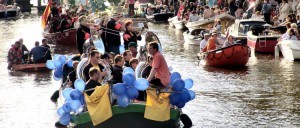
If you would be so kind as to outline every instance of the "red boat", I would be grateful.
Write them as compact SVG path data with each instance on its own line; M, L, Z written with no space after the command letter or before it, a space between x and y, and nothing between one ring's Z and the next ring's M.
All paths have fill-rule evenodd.
M46 64L44 63L39 63L37 64L24 64L16 65L12 65L12 69L13 71L17 71L32 72L45 71L49 70L46 66Z
M208 52L199 53L198 55L198 59L199 59L201 64L208 66L221 67L232 67L245 66L247 63L251 54L251 51L249 47L245 45L241 44L235 44L230 46L218 49Z
M256 52L261 53L274 53L275 46L277 45L278 41L277 41L280 37L281 35L277 33L269 31L257 30L259 31L249 31L247 34L247 45Z
M74 28L70 29L69 29L62 32L52 33L43 32L43 37L47 39L48 39L49 43L61 45L76 45L76 34L77 36L76 29Z

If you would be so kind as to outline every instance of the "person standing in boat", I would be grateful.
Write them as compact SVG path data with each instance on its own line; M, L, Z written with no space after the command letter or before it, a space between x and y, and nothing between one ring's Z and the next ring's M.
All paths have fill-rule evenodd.
M233 41L233 37L234 36L230 35L226 38L228 39L224 42L223 47L227 47L232 45L235 44L234 39Z
M128 13L130 18L132 15L131 11L132 12L134 12L134 8L135 0L128 0L129 8Z
M18 41L16 41L14 45L12 45L8 53L7 59L8 63L8 67L6 68L11 69L12 65L15 64L21 64L22 62L22 52L20 48L20 42Z
M77 30L77 47L80 54L81 56L83 53L83 45L86 40L90 37L90 28L88 27L87 18L85 16L81 16L79 19L80 26Z
M203 50L207 44L208 40L210 36L210 34L206 33L204 34L204 38L200 43L200 52L203 52Z
M115 52L113 53L118 54L120 53L119 49L120 43L121 45L120 35L119 33L122 28L122 24L118 23L120 17L119 15L115 13L108 23L107 22L106 38L106 42L108 46L108 50L110 50L107 52Z
M119 83L122 83L122 77L124 62L125 62L124 57L120 56L122 55L117 55L116 57L115 55L114 61L113 70L112 74L113 72L113 81L114 79L113 84Z
M33 62L36 63L46 63L46 61L52 59L51 56L50 50L48 48L40 46L38 41L35 42L35 47L31 49L29 57L30 55L30 58L32 54L33 58ZM50 58L49 56L50 54Z
M123 35L125 50L129 49L128 48L129 43L132 42L137 42L137 41L142 39L141 35L142 33L142 31L140 31L137 35L133 28L133 23L130 19L129 21L126 21L125 24L125 33Z
M211 51L217 49L218 44L217 37L217 33L212 33L212 35L210 39L208 41L207 45L204 47L203 52Z
M149 54L153 56L153 60L152 67L151 71L147 79L150 83L155 85L156 86L160 86L165 87L169 85L170 79L170 74L168 66L166 61L163 55L158 50L159 47L157 42L152 42L148 44L148 50Z
M264 1L261 12L262 12L264 16L264 21L265 19L266 23L270 24L271 23L270 19L272 10L272 6L269 1L270 0L264 0Z

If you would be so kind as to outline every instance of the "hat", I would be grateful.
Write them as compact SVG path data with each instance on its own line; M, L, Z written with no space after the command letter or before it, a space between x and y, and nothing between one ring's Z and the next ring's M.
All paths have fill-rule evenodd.
M212 34L213 37L213 35L217 35L216 31L215 33L214 31Z
M108 59L111 58L107 55L109 54L104 53L106 54L101 55L101 59Z
M128 45L128 47L134 46L133 47L137 48L137 43L135 42L130 42Z
M205 33L204 36L209 36L210 34L209 33Z
M112 17L114 18L119 17L119 14L115 13L114 13Z

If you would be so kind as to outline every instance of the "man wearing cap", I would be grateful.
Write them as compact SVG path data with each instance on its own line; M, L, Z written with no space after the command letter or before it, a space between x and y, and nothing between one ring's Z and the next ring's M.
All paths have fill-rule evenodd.
M217 47L216 43L217 45L217 33L213 32L215 33L212 33L212 35L210 39L208 41L207 45L204 47L203 52L211 51L216 49Z
M210 35L207 33L204 34L204 38L200 43L200 52L203 52L203 50L205 47L208 41Z
M115 52L113 53L118 54L120 53L119 49L120 43L121 45L120 35L119 33L122 26L119 22L118 24L119 18L120 18L118 14L115 13L108 23L107 24L107 30L105 30L106 32L106 41L108 48L109 51L107 52Z
M132 57L135 58L136 58L138 52L137 51L137 43L135 42L130 42L128 46L129 51L131 51Z

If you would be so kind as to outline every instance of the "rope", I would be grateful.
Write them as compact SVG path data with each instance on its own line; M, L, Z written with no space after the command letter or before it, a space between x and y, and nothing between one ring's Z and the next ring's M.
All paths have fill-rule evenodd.
M223 52L224 56L228 58L228 59L232 57L234 53L234 46L230 46L232 47L232 54L230 56L226 56L225 52Z

